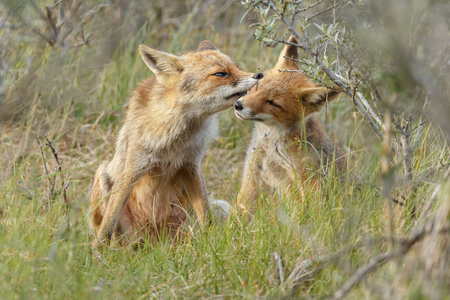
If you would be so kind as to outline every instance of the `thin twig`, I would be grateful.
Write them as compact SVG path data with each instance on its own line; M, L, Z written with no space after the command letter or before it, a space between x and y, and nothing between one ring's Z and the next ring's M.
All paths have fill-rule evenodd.
M356 95L357 95L364 106L366 110L374 119L377 123L378 123L379 127L383 129L383 123L380 117L379 117L368 103L367 99L365 99L365 98L361 92L357 91L356 90Z
M47 167L47 164L43 149L43 147L37 135L35 137L37 141L40 148L41 155L43 160L44 169L46 174L48 178L49 184L49 191L47 195L47 204L44 204L44 210L47 210L47 207L46 207L49 203L53 193L55 182L55 177L51 176L50 177L50 173Z
M429 214L434 205L440 197L443 183L444 184L448 182L447 181L450 177L450 168L449 166L445 172L444 171L443 177L440 184L438 184L432 194L430 199L427 202L426 206L423 210L423 211L419 220L419 222L424 220Z
M339 2L338 3L331 6L321 11L320 11L313 15L309 17L306 17L306 20L307 22L316 17L328 11L337 7L341 4L347 1L344 0Z
M51 150L57 163L58 171L58 172L62 171L61 164L57 153L50 140L44 134L44 138L45 138L47 143L45 145L49 147Z
M37 135L35 136L37 143L38 141L38 144L40 148L41 155L43 160L44 168L47 176L48 174L49 176L49 172L48 170L46 161L42 146ZM50 182L51 180L50 176L49 178L48 176L49 180Z
M278 69L279 72L283 72L298 73L303 73L303 71L301 70L294 70L282 69Z
M325 266L336 260L342 253L342 251L338 251L340 252L330 255L320 255L314 258L310 259L302 260L295 264L294 268L289 275L286 281L287 284L291 290L294 290L306 280L321 270ZM314 265L318 266L314 269L309 271L309 268Z
M8 70L8 74L9 74L15 89L15 90L19 92L19 89L13 76L13 75L10 70Z
M423 126L425 122L423 120L423 116L428 106L429 100L429 96L428 94L425 98L420 115L419 119L419 123L417 131L415 138L415 142L414 143L411 147L412 150L416 149L417 145L418 144L420 140L419 138L422 132Z
M69 186L69 183L65 183L64 176L62 173L62 165L57 153L50 140L44 135L45 140L46 138L46 144L51 150L57 164L56 172L55 173L60 173L62 182L61 192L62 190L64 202L68 205L69 201L67 197L66 191ZM51 191L53 194L53 187ZM55 175L56 178L56 174Z
M412 160L412 151L413 149L411 145L412 116L411 114L408 118L404 118L404 122L407 125L403 126L398 122L397 118L394 118L393 122L396 128L400 133L400 143L403 160L404 174L408 180L409 183L413 183ZM413 102L416 102L422 90L418 89L414 97ZM415 188L413 186L413 193ZM398 114L396 116L402 116Z
M379 97L378 97L376 92L372 90L373 91L370 91L371 98L373 103L374 103L374 107L377 112L380 116L381 120L383 118L383 114L381 109L380 108L379 101L380 103Z
M35 32L45 40L50 46L54 47L54 42L48 37L42 33L41 34L40 30L34 30L34 32Z
M17 186L18 186L28 193L28 197L29 199L33 199L34 195L33 191L29 188L20 180L18 181L17 182Z
M295 11L293 15L295 15L301 12L307 11L308 10L318 5L319 4L320 4L325 0L318 0L318 1L314 3L309 5L309 6L304 7Z
M58 1L52 5L51 6L47 6L46 8L53 9L62 2L65 0L60 0Z
M56 42L58 38L58 31L56 27L55 22L53 21L51 9L49 7L45 7L46 11L47 21L52 29L53 33L53 40Z

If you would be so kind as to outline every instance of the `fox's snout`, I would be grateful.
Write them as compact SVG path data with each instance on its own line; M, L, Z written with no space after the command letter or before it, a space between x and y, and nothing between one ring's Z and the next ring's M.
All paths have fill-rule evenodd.
M239 111L243 109L243 105L241 101L238 100L236 101L234 106L235 110Z
M235 115L240 119L243 120L262 121L266 121L272 118L270 114L264 113L255 113L251 108L244 104L243 100L240 100L244 98L241 98L235 102L234 107L235 111Z
M254 74L253 78L259 80L263 78L263 73L258 73Z
M263 73L249 73L238 70L239 73L235 74L236 80L230 84L226 85L228 95L224 97L227 100L234 100L239 99L247 94L247 90L248 91L259 82L259 80L263 78Z

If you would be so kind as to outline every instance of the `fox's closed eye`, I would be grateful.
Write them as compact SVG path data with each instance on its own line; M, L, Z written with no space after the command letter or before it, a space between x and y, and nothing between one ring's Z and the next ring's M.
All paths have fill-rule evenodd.
M267 103L272 106L274 107L281 108L281 106L277 104L272 100L267 100Z
M230 73L224 72L218 72L214 74L212 74L213 76L222 77L226 77L230 76Z

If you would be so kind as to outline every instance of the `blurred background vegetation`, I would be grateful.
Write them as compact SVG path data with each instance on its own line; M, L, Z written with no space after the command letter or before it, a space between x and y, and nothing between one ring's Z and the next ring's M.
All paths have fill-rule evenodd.
M165 0L146 1L42 0L1 0L0 8L0 163L0 298L166 298L336 297L372 258L387 254L393 255L359 278L349 298L388 298L441 299L449 297L449 170L450 102L449 1L293 1ZM195 50L201 40L208 39L248 71L264 71L274 65L285 41L291 33L277 14L298 17L293 24L298 33L307 36L315 57L301 51L303 71L324 85L335 84L318 64L318 57L340 78L349 92L360 92L385 126L389 124L384 115L392 115L391 131L380 125L380 140L353 104L348 93L326 107L320 115L331 137L348 151L353 164L345 185L331 174L318 193L301 202L292 194L279 203L266 194L261 200L264 204L253 222L248 223L233 214L223 226L214 226L205 232L194 231L182 245L146 245L141 249L107 249L99 259L90 253L87 225L89 183L100 161L111 157L127 99L138 80L152 75L142 62L137 51L139 43L176 54ZM209 192L212 196L233 202L238 188L245 150L250 140L252 123L237 120L229 109L221 117L221 132L209 149L204 162L204 170ZM377 108L372 94L383 100ZM405 144L405 132L411 137Z

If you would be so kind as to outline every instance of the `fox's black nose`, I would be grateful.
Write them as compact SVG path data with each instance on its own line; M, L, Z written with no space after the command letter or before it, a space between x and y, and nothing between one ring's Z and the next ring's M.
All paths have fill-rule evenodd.
M254 74L253 78L258 80L263 78L263 73L258 73Z
M239 111L243 109L243 105L241 101L237 100L239 101L236 101L234 106L235 110L238 110Z

